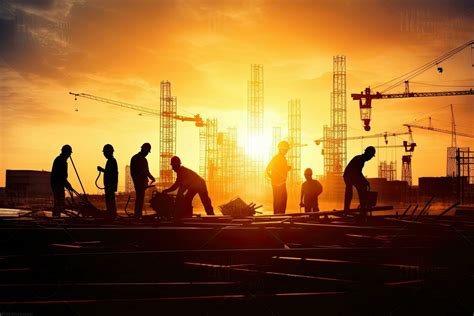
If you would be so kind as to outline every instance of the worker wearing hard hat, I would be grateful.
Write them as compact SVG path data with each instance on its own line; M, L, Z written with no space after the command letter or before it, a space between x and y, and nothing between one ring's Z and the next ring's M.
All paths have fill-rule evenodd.
M53 216L60 217L60 212L65 210L65 194L64 189L72 190L73 189L71 185L67 180L68 176L68 168L67 159L71 156L72 152L72 147L69 145L64 145L61 150L61 153L55 159L53 163L50 179L50 183L53 194Z
M198 193L207 215L214 215L214 212L205 181L205 180L192 170L181 165L181 161L179 157L175 156L171 158L171 163L172 169L176 172L177 176L175 183L170 187L162 191L164 194L178 190L176 199L176 203L178 207L178 217L191 217L193 213L193 209L192 202L195 195Z
M322 193L323 189L320 182L312 178L313 173L311 168L307 168L304 172L304 176L306 180L302 185L301 192L300 203L300 207L305 207L305 212L319 212L318 200L318 196Z
M352 198L353 185L357 190L361 209L367 207L367 192L370 188L370 185L367 179L363 176L362 171L366 161L368 161L374 157L376 152L375 147L370 146L365 149L363 154L355 156L349 163L345 168L343 176L346 187L345 187L344 210L349 210Z
M117 191L118 181L118 168L116 160L113 155L114 149L112 145L106 144L103 148L103 155L107 160L105 168L98 166L97 170L104 173L104 186L106 207L108 212L109 216L113 217L117 216L116 202L115 197L115 192Z
M274 214L284 214L286 210L287 201L286 178L287 180L288 171L292 168L288 164L285 156L289 149L289 143L286 141L281 141L278 145L279 152L274 156L268 165L266 169L266 176L270 178L272 186L273 194L273 204Z
M151 151L151 145L148 143L144 143L141 147L141 151L134 155L131 160L130 166L130 170L131 176L133 180L136 196L135 205L135 217L142 217L142 210L144 201L145 191L148 186L148 182L149 178L152 182L151 183L155 182L155 178L150 174L148 164L146 157Z

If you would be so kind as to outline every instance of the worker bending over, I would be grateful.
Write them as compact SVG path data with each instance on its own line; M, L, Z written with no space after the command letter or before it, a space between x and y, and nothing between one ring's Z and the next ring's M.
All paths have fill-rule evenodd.
M266 174L271 180L273 195L273 204L274 214L284 214L286 210L287 202L287 196L286 181L288 172L292 168L288 164L287 160L285 156L289 149L289 143L285 141L281 141L278 145L279 152L272 159L268 165L266 169Z
M319 212L318 200L318 196L322 193L323 189L319 181L311 178L313 173L311 168L307 168L304 173L306 181L302 185L301 190L300 207L305 207L305 212Z
M362 175L362 170L366 161L368 161L374 157L376 151L373 146L368 146L365 150L363 154L355 156L349 163L345 169L343 176L345 184L345 189L344 210L349 210L352 197L353 185L357 190L361 209L362 208L367 208L367 193L370 188L370 185L367 179Z
M117 192L118 180L118 166L116 160L113 155L114 149L112 145L106 144L103 148L103 155L107 160L105 168L100 167L102 166L97 166L97 170L104 173L104 177L103 179L104 183L105 199L108 215L112 217L116 217L117 215L115 192Z
M178 206L179 217L191 217L193 213L193 209L192 202L195 195L198 193L207 215L214 215L214 212L208 192L205 180L193 171L181 165L181 161L179 157L175 156L171 158L171 163L172 169L177 173L177 178L174 184L161 192L164 193L172 192L178 189L176 200L177 208Z

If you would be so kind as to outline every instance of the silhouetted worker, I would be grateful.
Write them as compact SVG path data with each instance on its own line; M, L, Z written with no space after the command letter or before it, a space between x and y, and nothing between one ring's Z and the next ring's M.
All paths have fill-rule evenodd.
M171 158L171 163L172 169L177 173L177 178L174 184L169 188L162 191L164 193L172 192L178 189L176 200L177 206L183 208L177 211L185 217L191 217L193 212L192 200L197 193L198 193L207 215L214 215L214 212L205 181L205 180L193 171L181 165L181 161L179 157L175 156Z
M368 146L365 150L363 154L355 156L349 163L345 169L343 176L346 187L345 188L344 210L349 210L352 197L353 185L357 190L361 209L362 208L366 208L367 204L367 192L370 187L368 180L362 175L362 170L366 161L368 161L374 157L376 151L373 146Z
M288 171L292 168L288 164L285 156L289 149L289 143L285 141L281 141L278 145L279 152L272 159L268 165L266 169L266 175L271 178L271 181L273 193L273 204L274 214L284 214L286 210L287 201L287 197L286 182Z
M148 143L144 143L141 147L141 151L133 156L131 160L130 167L130 171L131 175L134 185L136 195L135 204L135 217L141 217L144 201L145 192L148 185L148 179L155 183L155 178L150 174L148 164L146 157L151 151L151 145Z
M112 217L116 217L117 215L116 203L115 196L115 192L117 192L118 180L118 168L116 160L113 155L114 149L112 145L106 144L103 148L103 154L105 158L107 158L105 169L100 166L97 167L97 170L104 173L104 184L105 198L106 206L108 214Z
M60 217L60 212L65 210L65 189L72 190L71 184L67 181L68 175L68 168L67 159L72 155L72 149L70 145L64 145L61 150L60 155L56 157L53 163L51 174L50 182L53 194L54 202L53 212L53 216Z
M312 178L313 173L311 168L307 168L304 173L306 181L302 185L301 190L300 207L305 207L305 212L319 212L318 200L318 196L322 193L323 189L320 182Z

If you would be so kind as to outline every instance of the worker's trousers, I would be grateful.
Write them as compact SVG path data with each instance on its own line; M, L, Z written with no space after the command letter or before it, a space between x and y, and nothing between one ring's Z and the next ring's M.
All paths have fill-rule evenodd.
M201 184L201 185L187 189L183 194L178 193L176 202L179 214L177 213L178 217L191 217L193 213L193 209L192 202L196 194L198 194L203 205L207 215L214 215L214 212L211 200L208 193L206 183Z
M61 187L52 187L53 197L53 214L51 214L55 217L60 217L61 210L62 211L64 211L65 207L65 194L64 187L60 186Z
M107 191L106 189L105 194L105 196L106 208L109 216L114 217L118 216L117 215L116 202L115 196L115 192L113 191Z
M352 198L353 192L353 186L355 187L358 193L359 201L361 209L362 208L366 208L367 206L367 194L368 188L366 184L364 183L355 183L348 180L344 179L345 183L345 191L344 206L344 210L349 210Z
M135 187L136 198L135 199L135 206L134 213L135 217L140 217L142 216L142 212L144 201L145 192L145 188L139 188Z
M305 200L304 202L305 212L319 212L318 200L316 199L317 200L307 201Z
M287 202L287 196L286 183L285 183L281 185L272 185L273 193L273 204L274 214L284 214L286 210Z

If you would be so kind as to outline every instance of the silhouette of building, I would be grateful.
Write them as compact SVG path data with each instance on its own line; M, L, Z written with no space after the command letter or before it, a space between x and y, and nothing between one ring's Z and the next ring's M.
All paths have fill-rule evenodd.
M125 167L125 191L126 193L130 193L134 191L134 187L133 184L130 169L130 167L131 166L127 165Z
M289 199L290 201L298 199L299 195L302 178L301 175L301 105L299 99L289 100L288 107L288 140L289 144L288 157L288 164L291 168L288 174L288 187Z
M393 181L397 180L396 177L396 162L394 161L386 162L388 161L381 161L378 168L378 177L381 178L387 179L389 181Z
M160 87L160 167L159 188L167 188L174 183L174 173L170 165L170 160L176 153L177 123L175 118L177 114L177 101L176 97L173 97L171 93L171 83L168 81L162 81Z
M6 170L6 185L5 190L7 195L11 196L22 197L48 197L52 196L52 193L50 185L50 181L51 173L48 171L22 170Z

